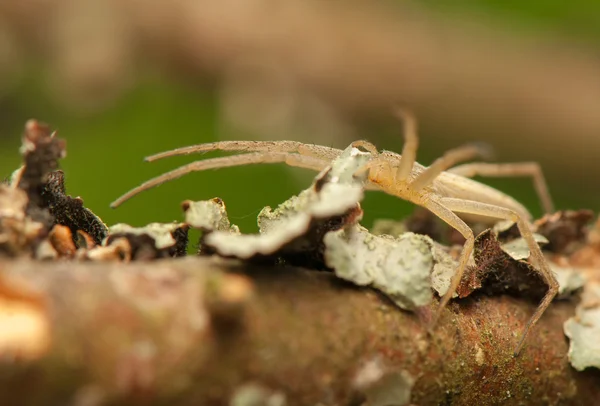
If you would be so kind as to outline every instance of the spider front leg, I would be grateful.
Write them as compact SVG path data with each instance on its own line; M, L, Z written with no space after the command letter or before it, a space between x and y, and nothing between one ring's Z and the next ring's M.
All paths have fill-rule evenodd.
M516 356L523 347L524 343L532 328L536 323L557 294L559 285L542 252L534 238L533 234L527 222L516 212L510 209L490 204L467 200L452 198L440 198L437 203L442 207L453 212L466 213L487 216L507 220L515 221L522 236L529 248L531 257L533 261L536 270L544 280L548 286L548 290L538 307L526 325L522 335L514 352ZM456 289L464 271L462 261L451 283L451 287L440 304L440 306L445 305ZM471 231L467 238L471 240L463 249L463 255L467 249L470 255L472 248L473 235ZM449 222L446 218L439 216L444 220L457 229L467 237L461 229L462 225L455 221ZM437 214L436 208L434 204L432 211Z
M163 183L176 179L193 172L221 168L254 164L284 163L290 166L311 169L318 172L322 170L330 164L330 162L322 159L291 153L281 153L258 152L203 160L190 163L158 176L147 181L126 193L113 202L110 207L115 208L141 192L157 186Z
M212 151L230 151L253 152L278 153L297 153L300 155L312 157L320 159L331 160L335 159L342 151L338 149L324 146L293 141L279 140L281 141L223 141L193 145L159 153L145 158L146 162L150 162L161 159L174 156L186 155L194 153L204 153Z

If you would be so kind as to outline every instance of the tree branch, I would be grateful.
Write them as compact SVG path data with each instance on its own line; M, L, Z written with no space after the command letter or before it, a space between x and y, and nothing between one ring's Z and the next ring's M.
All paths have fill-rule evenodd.
M268 268L215 259L189 258L144 263L46 263L4 260L0 266L0 399L7 404L52 404L72 402L79 404L226 404L232 397L246 395L250 383L273 395L285 396L290 404L359 404L375 392L390 392L390 386L377 384L392 376L392 383L403 377L413 404L503 404L542 403L583 404L600 396L599 371L577 372L568 365L562 323L574 312L575 302L556 302L548 309L519 357L512 356L518 335L537 303L505 296L491 297L480 295L454 303L444 314L431 337L425 330L436 304L414 314L402 311L374 291L343 283L328 273L292 268Z

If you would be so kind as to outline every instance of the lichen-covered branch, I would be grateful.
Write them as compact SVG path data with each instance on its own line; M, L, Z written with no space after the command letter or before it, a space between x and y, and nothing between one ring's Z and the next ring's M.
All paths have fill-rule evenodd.
M15 261L0 263L0 398L3 404L204 404L242 404L258 397L266 404L350 404L359 404L366 399L409 399L414 404L585 404L600 396L600 375L597 370L577 372L568 363L562 324L574 312L574 301L555 302L548 310L521 354L515 358L512 354L519 332L537 303L505 296L491 297L481 296L456 302L445 313L431 336L426 328L434 306L425 307L415 314L403 311L373 290L355 287L334 278L332 274L295 268L257 267L216 259L188 258L134 263L82 263Z
M598 261L600 249L600 227L587 228L592 212L559 212L536 221L537 238L552 247L547 253L561 279L562 294L571 301L553 303L518 358L511 355L517 337L545 286L528 263L529 249L512 224L500 224L476 237L474 261L457 291L462 300L445 311L435 330L428 332L434 307L432 287L442 295L455 268L452 250L418 234L374 235L359 225L365 173L356 173L372 154L350 145L317 176L309 188L273 209L265 208L259 215L260 235L244 235L228 221L224 201L184 202L185 222L134 227L122 224L108 228L77 198L66 196L61 172L56 171L65 143L33 120L27 126L22 147L25 162L8 183L0 186L0 399L7 404L66 404L83 405L152 404L311 405L319 403L359 405L456 404L485 404L535 402L574 404L599 396L598 371L583 371L598 366ZM189 227L200 229L199 253L203 258L173 259L186 253ZM419 226L408 221L400 227L387 223L388 232L401 228L431 234L433 223L420 215ZM575 306L572 294L583 288L582 301ZM521 299L498 296L487 298L480 293L518 295ZM568 359L562 327L570 340Z

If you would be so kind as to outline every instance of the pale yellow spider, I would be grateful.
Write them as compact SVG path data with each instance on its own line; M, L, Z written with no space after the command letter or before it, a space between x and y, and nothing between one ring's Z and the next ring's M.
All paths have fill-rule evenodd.
M382 191L426 208L460 232L466 240L459 259L459 263L447 292L441 300L433 319L434 324L458 287L474 245L474 235L471 229L456 213L514 221L529 247L533 264L549 287L548 291L527 324L515 350L515 355L521 350L530 331L558 292L558 283L533 236L530 226L531 216L527 209L511 197L497 190L468 178L476 175L497 176L531 176L545 211L552 212L553 208L544 177L537 163L500 164L474 163L453 166L458 163L482 155L482 149L474 145L467 145L449 151L427 168L415 161L418 143L415 119L409 113L397 109L396 114L403 119L405 141L401 155L390 151L379 152L374 145L366 141L355 141L352 146L361 147L371 153L372 157L362 170L369 171L365 189ZM334 148L292 141L224 141L190 146L161 153L145 158L150 161L172 156L217 150L248 152L243 154L197 161L154 178L133 189L112 203L111 207L116 207L133 196L145 190L195 171L252 164L277 163L283 162L289 165L320 171L327 167L342 151Z

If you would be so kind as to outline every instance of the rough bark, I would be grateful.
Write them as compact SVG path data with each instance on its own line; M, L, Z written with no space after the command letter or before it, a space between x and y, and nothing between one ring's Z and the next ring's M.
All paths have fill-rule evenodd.
M506 296L487 297L480 294L451 304L431 336L426 328L435 304L412 313L399 310L375 291L341 282L331 274L295 268L250 266L236 262L213 259L190 258L131 264L11 261L0 262L0 405L68 404L87 405L149 404L190 405L227 404L251 384L269 393L285 396L288 405L342 405L361 404L379 378L370 379L368 371L375 368L375 376L401 376L414 381L410 402L420 405L545 404L587 405L600 397L600 374L596 371L577 372L569 366L562 323L574 313L574 301L555 302L544 315L522 353L516 359L512 354L520 332L538 303ZM260 404L275 404L272 397L265 396Z

